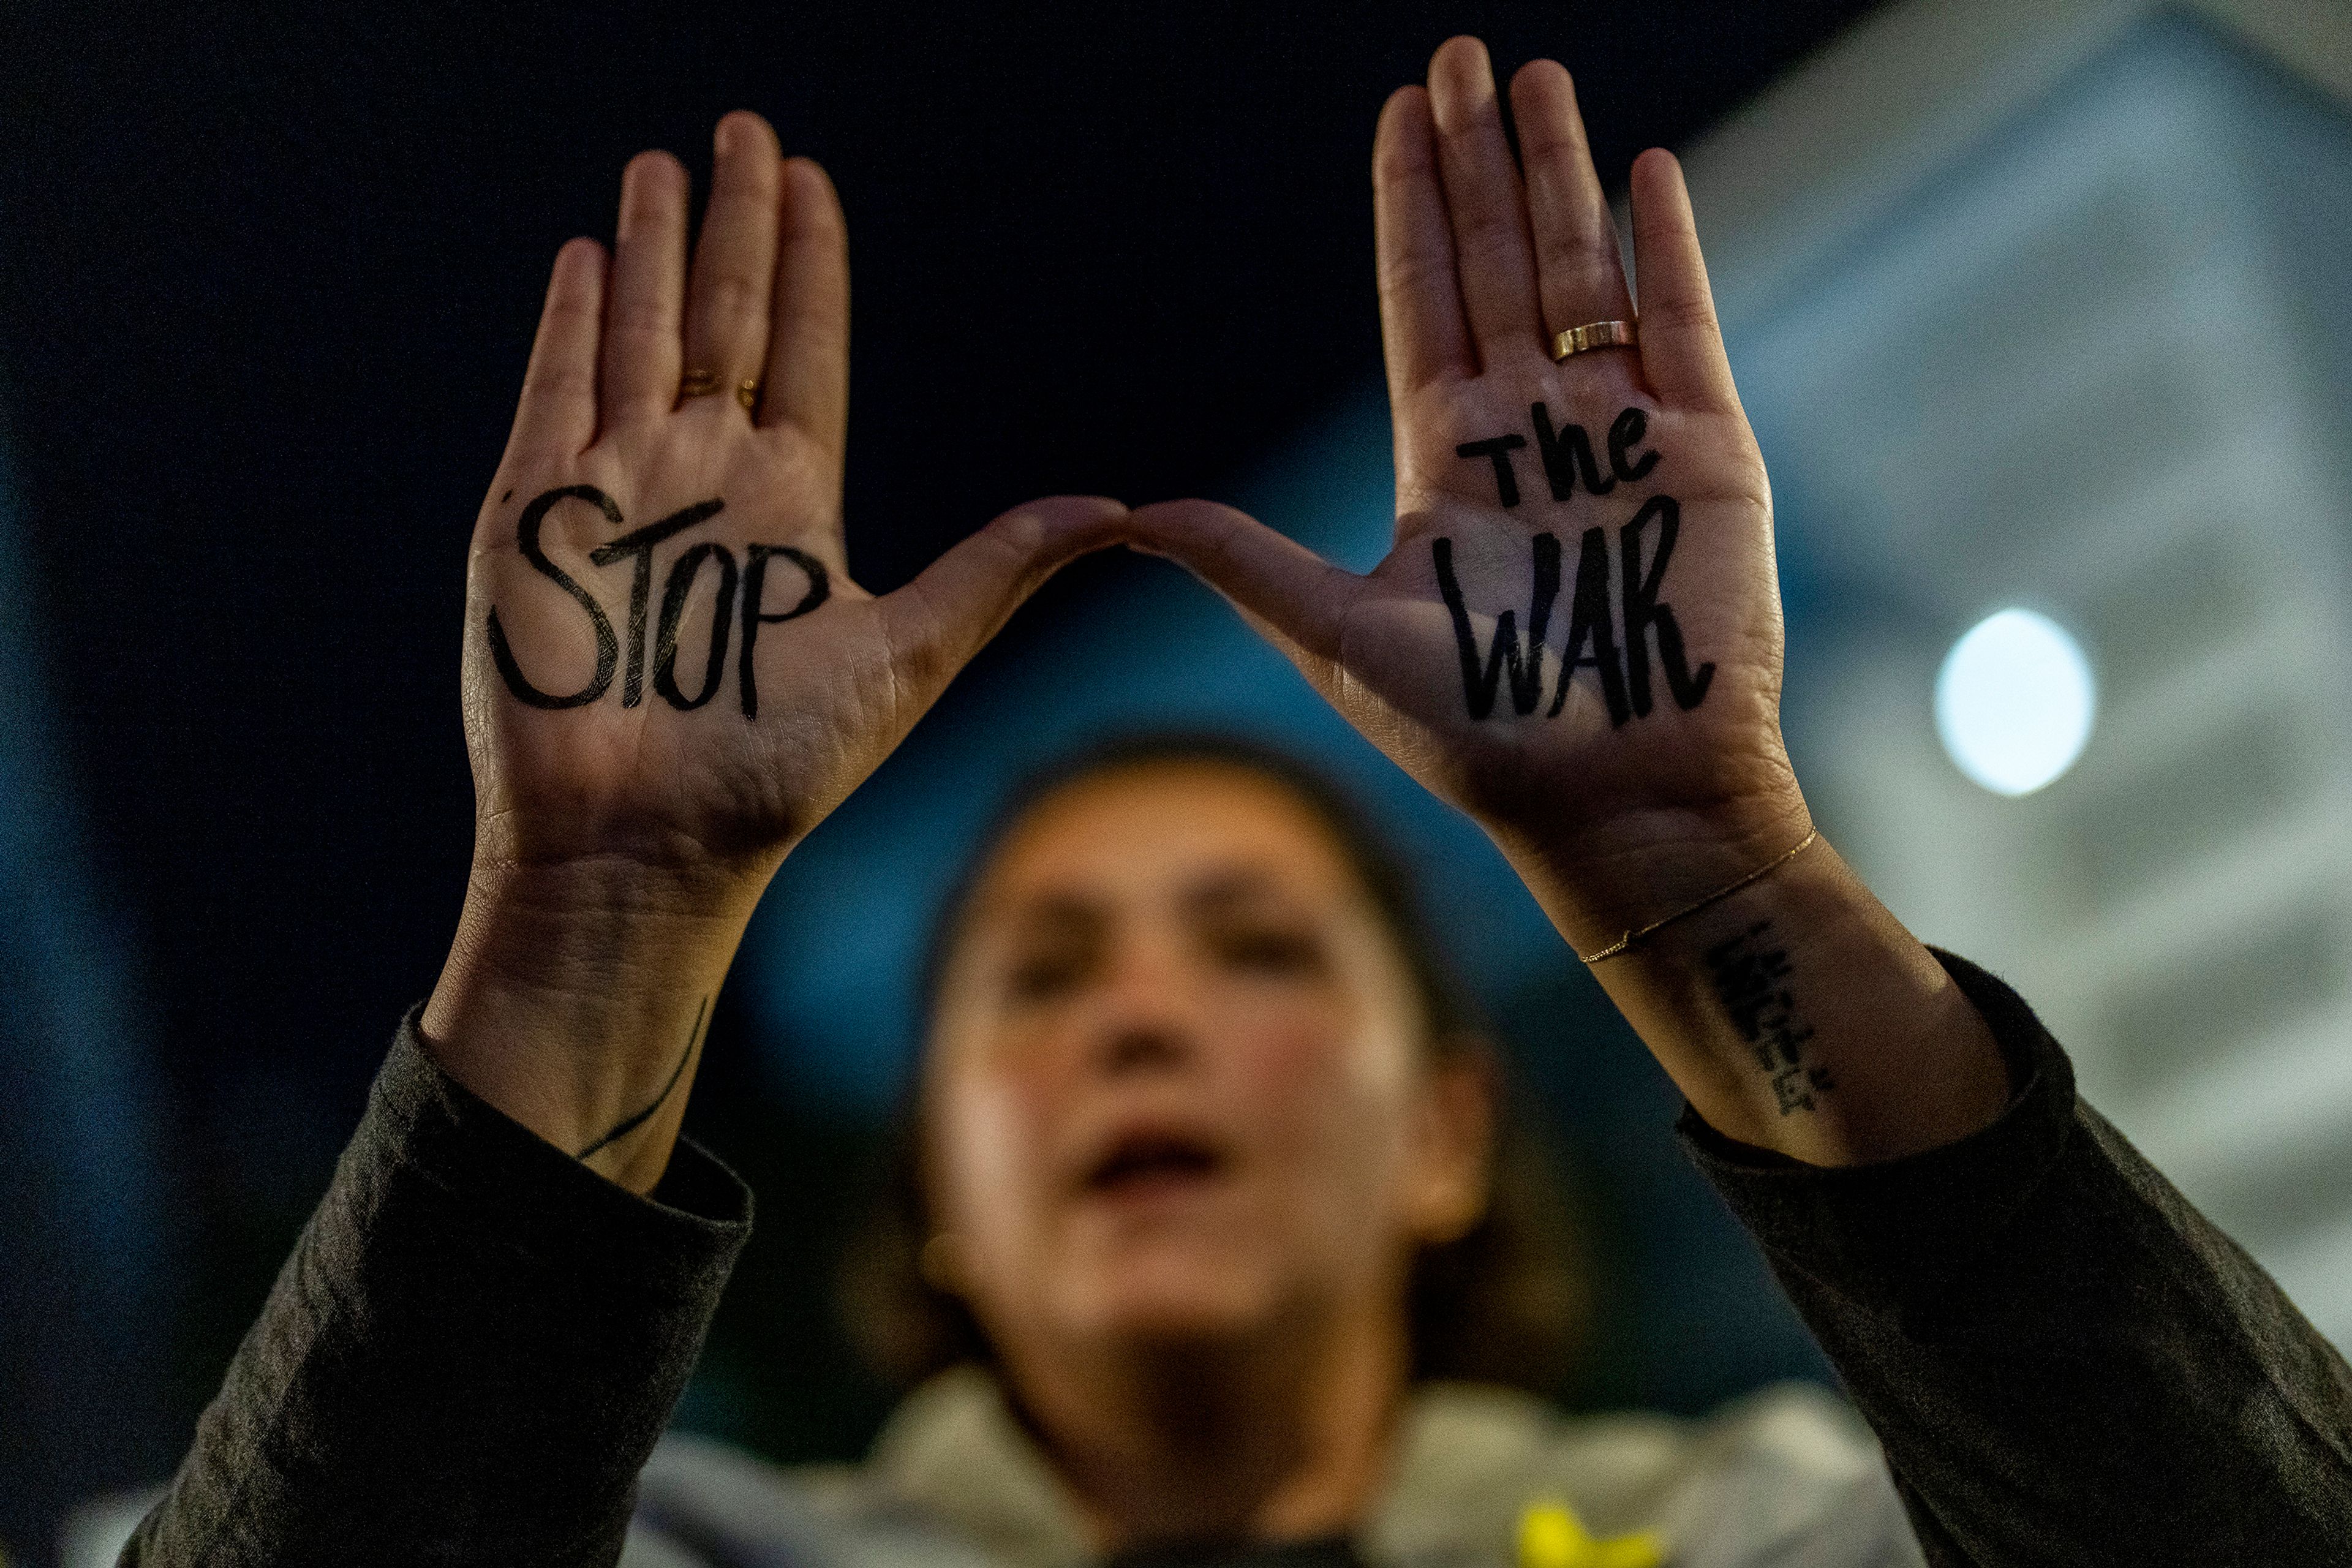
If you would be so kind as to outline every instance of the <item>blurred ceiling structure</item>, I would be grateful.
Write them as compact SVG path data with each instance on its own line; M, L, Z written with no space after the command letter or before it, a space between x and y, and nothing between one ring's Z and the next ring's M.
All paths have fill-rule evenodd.
M1897 5L1874 18L1694 147L1688 158L1738 373L1777 482L1792 632L1788 722L1801 771L1833 835L1906 923L2015 981L2073 1053L2085 1095L2277 1277L2325 1333L2352 1341L2352 712L2334 675L2352 655L2352 336L2340 307L2352 283L2352 13L2326 5L2050 3ZM2100 712L2079 764L2043 789L2011 799L1973 786L1937 748L1928 706L1938 661L1967 627L2007 605L2043 614L2082 639L2096 678Z

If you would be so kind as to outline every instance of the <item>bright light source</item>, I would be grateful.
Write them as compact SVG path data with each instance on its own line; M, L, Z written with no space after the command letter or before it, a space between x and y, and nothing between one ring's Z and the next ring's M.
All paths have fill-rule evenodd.
M2093 728L2095 706L2095 681L2088 661L2074 637L2043 615L2011 607L1987 617L1959 638L1943 662L1935 690L1935 714L1938 734L1952 762L1970 779L1996 794L2018 797L2042 788L2062 775L2080 755Z

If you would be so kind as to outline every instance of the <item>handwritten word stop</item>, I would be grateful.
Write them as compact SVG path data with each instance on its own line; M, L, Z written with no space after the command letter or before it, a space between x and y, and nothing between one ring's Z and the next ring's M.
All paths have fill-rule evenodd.
M749 543L741 563L724 543L703 540L679 553L667 574L652 639L651 677L654 691L677 710L690 710L709 702L724 679L727 652L737 621L735 609L740 589L741 630L738 668L741 710L748 720L758 715L754 655L761 627L806 616L830 597L829 574L822 561L791 546ZM626 664L610 619L596 595L548 558L539 538L548 512L566 500L591 503L617 529L625 523L618 506L596 486L576 485L547 490L522 510L517 527L517 549L528 563L576 603L585 616L596 647L595 671L588 684L569 694L550 693L534 685L522 672L495 605L488 614L488 637L493 660L510 693L529 706L553 710L593 704L608 691L617 672L623 676L622 707L636 707L644 699L655 546L719 514L725 504L719 498L698 502L602 544L589 553L590 563L599 569L628 562L631 568ZM688 697L677 678L678 628L705 567L714 569L716 601L701 689ZM799 570L807 583L803 595L790 609L772 613L765 607L770 563L779 557Z

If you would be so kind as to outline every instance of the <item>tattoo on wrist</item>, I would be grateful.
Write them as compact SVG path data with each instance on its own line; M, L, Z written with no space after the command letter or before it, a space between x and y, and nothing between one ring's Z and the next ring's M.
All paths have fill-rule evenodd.
M823 562L791 546L749 543L741 566L726 544L704 540L685 549L670 564L653 635L651 668L653 690L677 710L690 710L709 703L724 679L728 645L735 631L738 588L741 589L739 686L743 716L754 720L758 713L754 653L761 627L797 618L815 609L830 596L829 574ZM618 672L622 677L621 706L635 708L643 702L647 660L647 631L656 547L719 514L726 503L719 498L697 502L590 551L589 563L600 569L628 561L631 564L625 668L614 626L595 595L548 558L539 538L547 514L564 500L579 500L595 507L615 529L625 522L618 506L596 486L578 485L550 489L526 504L517 522L517 548L526 562L573 600L584 614L595 649L595 670L588 684L571 693L550 693L534 685L521 670L495 605L488 611L487 632L493 661L510 693L529 706L553 710L588 706L603 698ZM715 598L707 659L698 693L689 697L677 679L677 632L704 566L715 562ZM779 557L800 571L808 586L790 609L772 613L765 604L769 564Z
M579 1152L576 1157L583 1162L639 1130L657 1113L684 1079L688 1069L705 1035L710 998L706 996L699 1005L686 1045L667 1083L648 1105L621 1121Z
M1613 728L1653 712L1651 644L1654 636L1658 665L1677 707L1688 711L1703 701L1716 671L1711 661L1692 670L1676 616L1659 594L1680 530L1679 503L1673 496L1652 495L1619 531L1618 595L1612 620L1612 574L1605 531L1596 526L1582 532L1570 603L1569 629L1547 718L1562 712L1576 670L1592 668ZM1562 548L1558 536L1546 531L1533 537L1533 584L1523 645L1515 609L1498 614L1492 640L1482 654L1454 563L1452 539L1441 536L1431 540L1433 566L1455 633L1467 708L1474 721L1491 717L1507 679L1514 712L1532 715L1542 697L1545 637L1561 584ZM1579 483L1595 496L1647 477L1661 461L1658 451L1636 452L1647 428L1644 411L1628 406L1616 416L1607 436L1608 474L1602 475L1591 441L1581 426L1555 428L1546 405L1538 401L1529 408L1539 454L1554 500L1568 500ZM1514 508L1520 498L1509 454L1526 446L1524 437L1508 434L1458 446L1459 456L1491 460L1502 506ZM1655 544L1643 563L1643 532L1656 522Z
M1818 1110L1815 1096L1833 1091L1836 1083L1827 1068L1804 1061L1804 1047L1813 1037L1813 1029L1801 1019L1790 983L1793 972L1786 950L1774 942L1770 920L1759 920L1706 950L1703 955L1715 993L1734 1030L1746 1044L1759 1069L1768 1076L1781 1116Z

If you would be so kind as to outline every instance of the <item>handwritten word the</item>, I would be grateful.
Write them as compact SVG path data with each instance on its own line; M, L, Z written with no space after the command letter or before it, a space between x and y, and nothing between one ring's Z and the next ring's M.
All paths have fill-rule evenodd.
M1647 431L1647 416L1642 409L1629 405L1615 416L1606 437L1608 473L1602 474L1592 445L1583 426L1572 424L1555 429L1547 404L1536 402L1529 411L1543 469L1554 500L1568 500L1580 481L1588 493L1607 495L1620 481L1635 482L1646 477L1657 465L1661 455L1654 450L1635 454ZM1456 455L1467 458L1485 457L1491 461L1501 506L1517 507L1521 496L1510 453L1527 447L1526 438L1514 433L1458 444Z

